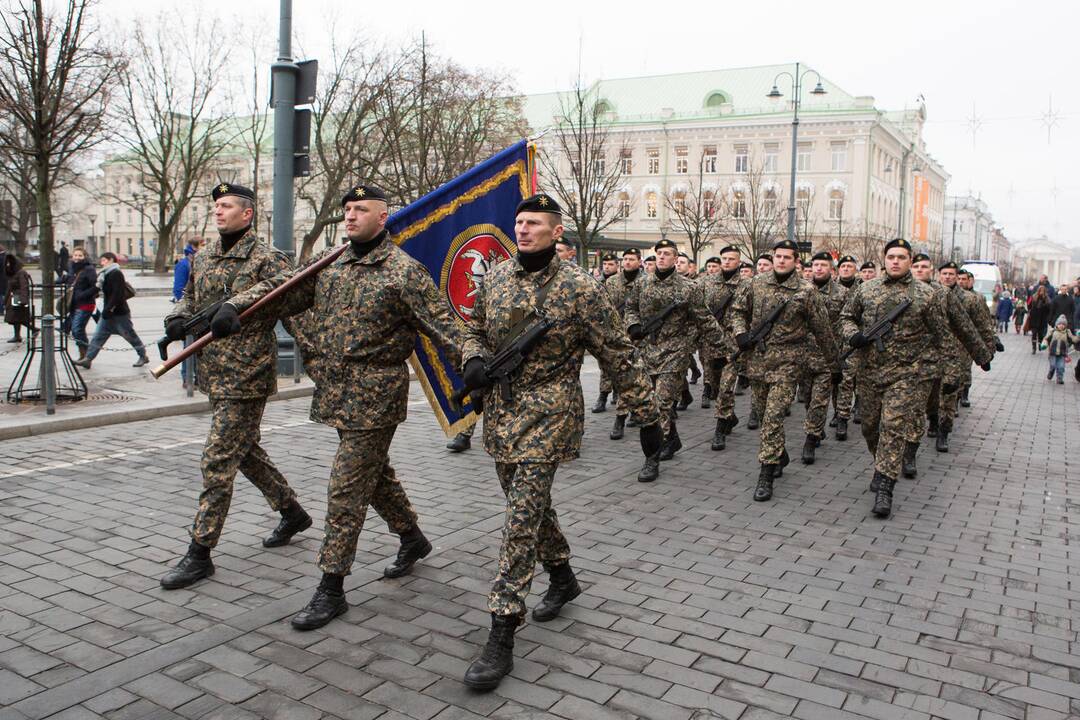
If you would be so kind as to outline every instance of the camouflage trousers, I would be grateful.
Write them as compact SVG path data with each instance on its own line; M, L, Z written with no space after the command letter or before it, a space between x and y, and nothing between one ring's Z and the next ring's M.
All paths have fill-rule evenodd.
M260 490L273 510L281 510L297 496L260 445L260 425L266 400L262 398L246 400L211 398L212 411L211 424L204 448L201 464L203 488L199 498L199 506L190 533L193 540L200 545L212 548L218 543L231 503L236 472L240 471Z
M856 374L853 368L849 367L842 370L842 378L840 383L836 390L834 401L835 414L837 418L846 420L850 419L855 393Z
M810 386L810 398L804 424L805 433L822 439L825 435L826 423L829 403L833 393L831 373L826 371L811 374L804 377L804 381Z
M714 391L717 396L714 408L714 417L718 419L725 419L734 417L735 397L734 391L739 372L737 363L730 363L725 364L718 378L713 377Z
M875 470L894 480L899 477L902 455L907 442L920 442L924 430L925 412L930 383L924 379L912 378L903 378L883 384L865 382L860 378L859 387L867 390L860 394L861 430L869 450L875 459Z
M558 463L497 463L496 470L506 501L498 574L493 584L488 601L489 611L494 614L524 616L526 609L525 600L530 590L537 559L547 568L569 562L570 548L560 529L556 512L551 506L551 490Z
M778 464L785 447L785 438L784 423L786 412L793 402L795 396L797 379L793 372L779 381L770 383L762 379L753 378L751 382L752 409L760 420L760 443L758 459L761 464Z
M354 562L359 535L363 527L369 505L385 520L390 531L400 535L416 526L417 516L389 461L388 452L396 426L366 430L338 430L339 442L327 490L327 506L324 536L318 557L318 567L324 573L348 575Z
M686 381L685 370L680 373L664 373L651 376L656 400L660 416L661 427L665 435L669 433L675 417L675 406L680 397L683 385Z
M613 388L610 377L606 372L602 371L599 384L599 389L600 393L605 394L611 393Z

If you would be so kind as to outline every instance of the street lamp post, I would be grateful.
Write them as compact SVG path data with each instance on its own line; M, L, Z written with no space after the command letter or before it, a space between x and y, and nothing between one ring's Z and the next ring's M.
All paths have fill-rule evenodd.
M96 214L91 213L87 216L91 225L91 232L89 240L87 244L88 246L86 249L88 257L92 258L96 256L96 245L95 232Z
M787 240L794 242L795 234L795 220L796 208L795 204L796 190L797 140L802 89L805 76L813 73L817 78L817 82L810 94L815 95L823 95L827 93L822 85L820 76L816 71L810 70L800 74L800 63L796 63L794 75L785 71L778 74L774 79L773 87L766 97L774 99L781 98L782 94L778 88L778 82L780 78L786 76L791 80L793 87L792 149L791 156L790 183L790 193L788 211Z
M134 195L134 198L139 207L140 217L140 242L139 246L140 264L140 274L145 271L145 242L144 229L145 219L144 202L147 197L143 194L139 193Z
M266 221L267 237L267 241L268 245L273 246L272 239L272 222L273 210L268 210L264 213Z
M107 220L106 221L107 232L106 237L106 251L111 250L111 228L114 222Z

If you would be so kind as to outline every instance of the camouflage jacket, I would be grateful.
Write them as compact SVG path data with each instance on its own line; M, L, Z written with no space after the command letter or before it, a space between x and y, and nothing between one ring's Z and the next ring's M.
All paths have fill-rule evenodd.
M277 392L277 342L274 330L276 319L273 313L260 313L256 319L246 321L242 331L236 335L214 341L197 354L198 362L197 382L200 391L214 398L249 399L269 396ZM211 304L229 297L288 270L291 266L290 258L260 240L250 229L228 252L224 252L219 238L214 238L193 258L192 267L182 298L165 320L166 324L175 317L187 318Z
M951 290L934 279L928 283L934 290L935 294L939 297L945 312L946 320L951 332L943 340L938 353L939 360L938 364L941 376L951 378L961 375L970 363L970 358L959 339L963 336L978 335L978 331L961 305L957 295L949 291Z
M630 292L636 283L640 281L646 274L643 269L639 269L638 273L633 281L627 280L624 269L604 281L603 286L608 295L619 314L620 318L625 318L627 299Z
M428 270L400 249L384 233L382 241L366 255L358 259L351 247L321 272L296 286L288 293L280 312L284 316L306 311L295 323L306 370L316 385L311 407L311 420L340 429L363 430L395 426L406 419L409 379L406 361L413 352L417 333L423 333L457 362L463 336L448 306L440 297ZM289 279L295 272L279 274L230 300L241 311L262 296ZM313 263L319 258L311 258L305 266Z
M885 350L881 352L872 344L857 351L859 381L881 386L900 380L927 381L939 376L938 354L942 345L952 332L948 323L942 297L928 284L915 281L911 273L895 279L884 276L862 283L850 294L841 315L842 337L849 339L858 332L866 330L906 298L911 299L912 304L894 323L892 334L883 341ZM960 342L977 352L984 363L989 355L977 335L971 335L962 328L958 328Z
M958 297L978 331L979 335L987 346L992 356L996 349L997 336L996 323L982 295L974 291L960 288L958 283L955 287L958 292Z
M539 289L547 283L547 293L541 313L555 325L526 359L512 379L509 398L497 387L489 388L484 397L484 448L498 462L559 462L577 458L584 429L584 407L579 375L585 349L591 353L610 377L615 391L633 416L645 425L659 421L649 382L633 359L634 352L616 310L602 286L578 266L553 258L545 269L532 273L526 272L515 257L490 269L476 295L472 320L466 324L462 358L465 362L474 357L490 357L500 347L519 318L535 312Z
M796 271L783 282L778 282L774 272L770 271L754 277L747 290L736 298L732 308L732 330L735 335L752 332L782 301L788 302L765 341L765 348L754 347L748 351L748 375L753 378L773 382L797 375L800 366L808 362L815 351L819 352L831 371L836 367L838 356L838 348L826 307L821 295L810 282L803 280Z
M718 324L706 307L701 285L674 272L662 280L649 273L635 282L627 300L625 323L627 328L637 324L643 324L672 304L678 305L653 335L642 340L641 355L646 372L650 375L669 373L685 373L689 366L690 354L697 349L699 339L713 347L717 353L723 353L726 347Z
M831 279L821 287L810 281L811 285L818 291L825 306L830 326L832 329L839 348L840 326L840 315L847 297L850 291L835 279ZM819 347L815 345L812 352L811 368L817 372L827 372L831 369L831 365L821 351Z

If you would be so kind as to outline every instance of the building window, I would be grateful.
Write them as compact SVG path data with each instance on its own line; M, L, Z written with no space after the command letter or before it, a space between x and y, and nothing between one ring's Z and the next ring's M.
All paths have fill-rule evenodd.
M648 174L659 174L660 170L660 163L659 148L647 148L648 170Z
M811 162L812 144L808 143L799 143L797 153L797 170L800 172L808 172L811 168Z
M831 145L831 170L835 172L841 172L846 170L847 146L847 142L833 142Z
M606 172L606 160L604 157L594 158L593 172L594 170L594 176L598 178L605 176Z
M748 145L735 145L735 165L734 172L739 173L744 173L748 172Z
M776 173L778 169L779 147L779 143L766 143L764 150L764 163L763 170L767 173Z
M688 171L688 146L675 146L675 172L678 174L686 174Z
M646 194L646 218L657 218L657 193L651 191Z
M624 192L620 192L618 197L617 214L617 218L621 219L625 219L629 218L630 212L630 198L628 193Z
M776 214L777 210L777 193L775 189L771 187L765 191L763 206L763 214L766 219Z
M709 145L704 147L703 154L703 172L708 173L717 173L717 147L714 145Z
M632 174L633 170L632 151L629 149L622 149L620 156L620 170L621 174L626 175Z
M746 193L742 190L737 190L733 192L732 211L732 216L737 219L745 218L747 214L746 209Z
M796 201L797 208L801 216L805 217L808 215L811 198L810 190L804 187L797 190Z
M672 194L672 212L678 216L684 215L686 207L685 202L685 192L679 191Z
M706 218L712 219L715 215L716 210L715 205L715 196L713 192L705 192L703 196L703 212Z
M829 195L828 216L830 220L841 220L843 216L844 195L842 191L833 189Z

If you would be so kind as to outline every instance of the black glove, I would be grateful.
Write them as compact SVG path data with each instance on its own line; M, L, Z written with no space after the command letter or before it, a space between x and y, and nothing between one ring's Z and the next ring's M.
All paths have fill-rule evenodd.
M837 387L841 384L843 376L842 371L833 371L831 374L831 381L833 386Z
M946 394L951 394L955 393L959 390L959 386L956 384L949 383L947 384L943 384L941 387L942 392Z
M868 346L872 342L860 332L856 332L848 341L848 343L851 347L856 349Z
M734 339L739 350L744 351L751 347L750 333L743 332L736 335Z
M719 377L727 363L727 358L723 356L714 357L711 364L712 371L718 382Z
M185 336L185 320L179 317L175 317L168 320L165 324L165 333L168 338L173 341L182 341Z
M463 378L467 387L473 390L479 390L490 386L491 382L485 371L484 364L484 360L478 356L469 359L464 366L463 374Z
M217 311L211 321L211 333L214 338L223 338L238 333L241 329L241 325L237 311L235 307L229 303L225 303Z
M635 323L629 327L627 331L629 336L632 341L641 341L645 336L645 334L640 323Z
M999 338L995 338L995 348L997 352L1005 352L1005 347Z
M990 361L980 365L980 368L985 372L989 372L991 369L991 365Z
M643 453L647 458L652 457L659 453L663 445L664 435L659 423L654 423L640 428L640 442Z

